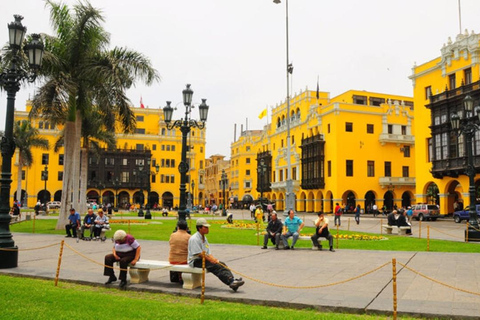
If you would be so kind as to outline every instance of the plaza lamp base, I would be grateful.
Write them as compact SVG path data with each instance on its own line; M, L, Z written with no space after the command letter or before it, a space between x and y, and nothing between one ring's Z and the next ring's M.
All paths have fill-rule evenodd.
M465 230L465 241L472 242L480 242L480 231L477 230L477 229L470 227L469 226L468 230L469 231ZM468 235L467 233L468 231Z
M0 248L0 269L15 268L18 266L18 247L16 246L14 247L4 248Z

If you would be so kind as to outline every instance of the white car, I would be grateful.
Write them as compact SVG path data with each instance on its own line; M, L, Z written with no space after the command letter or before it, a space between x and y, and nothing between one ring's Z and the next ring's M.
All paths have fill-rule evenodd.
M48 209L57 209L61 207L61 202L59 201L52 201L47 203Z

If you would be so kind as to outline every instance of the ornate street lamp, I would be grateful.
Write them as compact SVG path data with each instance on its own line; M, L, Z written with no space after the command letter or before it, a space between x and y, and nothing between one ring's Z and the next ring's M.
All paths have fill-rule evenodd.
M138 217L144 217L143 206L144 202L143 185L143 168L144 170L143 164L138 167L139 172L138 176L140 177L140 196L141 194L140 207L138 213Z
M193 126L204 130L208 114L209 107L206 103L206 99L202 99L202 102L199 106L200 123L191 118L191 112L194 107L192 104L192 100L193 92L190 88L190 84L186 84L186 89L183 90L183 103L185 107L185 117L172 123L171 122L174 108L171 107L171 101L166 101L167 105L163 108L166 127L170 130L174 128L180 128L182 135L182 146L181 161L178 167L181 176L180 187L180 205L178 215L180 220L186 221L186 205L187 201L186 196L186 178L189 167L186 157L187 147L187 136Z
M265 163L264 159L261 159L257 169L258 176L257 181L259 181L260 182L258 187L257 190L259 189L260 191L260 204L263 210L263 197L264 185L265 175L267 170L267 166Z
M150 175L156 175L156 173L158 173L159 168L158 163L155 167L157 172L151 171L151 160L149 159L147 159L147 163L148 171L145 172L146 177L148 181L147 188L147 201L146 210L145 219L152 219L152 216L150 211L151 201L150 197L151 187L151 182Z
M48 167L46 164L45 167L43 171L42 172L41 180L44 181L44 201L46 213L48 210L47 201L48 203L49 199L47 199L47 189L48 173Z
M39 34L31 34L31 41L23 47L27 51L28 63L28 69L23 62L21 54L26 31L26 27L22 25L21 21L23 17L19 15L14 15L15 21L8 24L9 34L9 44L12 54L9 64L0 75L0 84L7 93L7 101L5 125L5 131L1 143L2 164L0 201L0 248L10 250L0 250L0 268L13 268L18 266L18 252L9 229L10 215L9 217L10 205L11 165L11 160L15 150L15 144L13 140L13 131L15 100L16 94L20 88L20 84L24 79L32 83L36 78L36 73L40 68L42 60L44 47Z
M195 208L194 202L195 204L195 192L194 194L195 188L195 183L192 179L191 183L191 187L192 201L192 211L194 206Z
M469 196L470 200L469 207L469 228L465 232L465 239L469 241L480 241L480 236L478 218L476 211L475 178L476 172L474 161L472 146L473 139L475 132L480 130L479 120L480 122L480 106L473 107L474 101L468 94L464 99L463 104L464 108L463 113L464 117L460 117L456 112L450 115L452 129L458 136L462 134L466 137L466 146L468 163L465 172L469 179Z
M292 167L291 164L291 142L290 123L291 119L290 110L290 76L293 72L293 64L289 62L289 35L288 0L285 0L286 8L286 80L287 98L286 96L287 104L287 115L286 119L287 125L287 150L286 154L287 160L286 183L286 212L291 209L295 209L295 195L293 192ZM274 3L279 4L282 2L279 0L273 0Z
M224 169L222 169L221 182L222 182L223 194L222 192L223 198L223 203L222 216L226 216L226 198L225 194L226 190L226 187L228 183L228 179L227 174L226 174Z

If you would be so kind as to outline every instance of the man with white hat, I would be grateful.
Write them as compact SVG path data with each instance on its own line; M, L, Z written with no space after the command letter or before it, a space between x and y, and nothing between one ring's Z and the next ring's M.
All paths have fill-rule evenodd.
M208 271L212 273L228 286L235 291L245 283L241 278L236 280L229 269L227 269L225 263L221 262L210 254L210 249L206 234L208 234L210 226L204 218L199 218L196 222L196 226L197 232L189 239L188 248L188 260L191 267L202 268L202 252L205 252L205 266Z

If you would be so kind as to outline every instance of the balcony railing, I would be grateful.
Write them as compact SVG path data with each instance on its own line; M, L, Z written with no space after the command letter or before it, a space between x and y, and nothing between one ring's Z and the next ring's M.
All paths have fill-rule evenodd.
M405 145L414 145L415 143L415 138L413 135L409 135L395 134L381 133L379 139L380 143L384 144L387 143L393 143Z
M414 177L380 177L379 180L379 185L383 187L390 186L388 185L399 186L407 186L414 187L416 181Z

